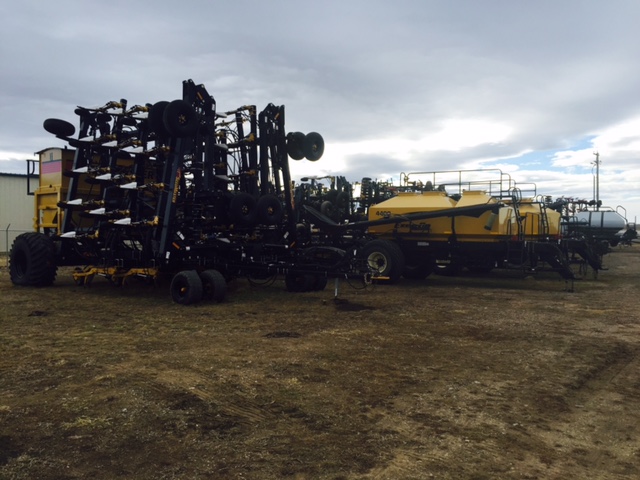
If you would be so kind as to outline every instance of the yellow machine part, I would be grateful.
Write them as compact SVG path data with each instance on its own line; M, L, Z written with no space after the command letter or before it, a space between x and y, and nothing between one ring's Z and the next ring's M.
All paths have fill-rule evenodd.
M522 225L523 234L525 238L545 236L546 235L554 237L560 235L560 227L561 215L559 212L549 209L544 209L540 202L536 202L532 199L522 199L518 206L518 210L523 220Z
M62 172L72 168L75 150L56 148L49 148L35 153L39 156L39 186L34 193L34 230L51 229L60 230L63 218L63 214L56 204L66 198L69 180Z
M58 207L58 203L66 200L71 177L63 174L72 170L76 150L63 148L48 148L35 153L39 156L39 186L34 193L34 231L41 231L48 228L60 232L65 210ZM77 176L77 197L87 201L100 199L100 186L89 184L85 180L89 174L84 173ZM133 163L131 159L119 159L117 164L125 167ZM75 225L80 225L84 222L77 212L73 212Z
M155 281L159 275L159 271L154 268L137 268L123 269L116 267L109 267L87 266L83 268L76 268L73 274L74 281L78 285L89 285L95 276L102 276L107 278L115 284L120 285L124 285L128 279L135 277L139 277Z
M508 206L498 207L497 214L488 210L478 217L462 216L446 216L396 224L373 226L369 227L369 232L376 235L392 234L396 232L407 237L422 237L427 236L434 241L446 241L455 232L458 238L468 241L483 242L488 242L509 237L517 233L517 223L513 208ZM414 213L439 211L478 205L498 205L498 200L483 191L465 191L457 202L443 192L409 192L403 193L369 208L369 221Z

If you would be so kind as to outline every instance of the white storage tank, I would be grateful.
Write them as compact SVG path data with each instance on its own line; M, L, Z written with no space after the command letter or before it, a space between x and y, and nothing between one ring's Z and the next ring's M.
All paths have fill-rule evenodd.
M597 211L587 211L577 212L570 220L568 224L570 231L578 231L588 236L598 239L607 240L613 247L618 243L619 238L616 234L627 227L627 222L625 218L617 212L612 210L599 210Z
M575 214L576 220L580 223L587 223L592 228L606 230L612 229L616 232L626 227L626 219L617 212L613 211L590 211L578 212Z

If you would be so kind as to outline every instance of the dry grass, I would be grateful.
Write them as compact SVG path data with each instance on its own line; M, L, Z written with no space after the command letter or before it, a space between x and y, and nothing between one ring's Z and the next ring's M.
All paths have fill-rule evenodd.
M619 479L640 476L640 384L637 379L640 332L637 293L640 282L640 252L631 247L606 256L609 270L577 283L572 294L554 274L525 279L512 272L480 277L430 277L425 281L355 290L343 286L337 303L331 291L289 295L279 281L270 288L254 289L242 281L234 282L228 302L184 307L172 303L166 289L133 284L119 289L97 279L90 288L77 287L63 271L54 287L42 289L16 288L10 284L6 267L0 270L0 478L29 479L122 478L151 479L245 478L260 479L403 479L562 478Z

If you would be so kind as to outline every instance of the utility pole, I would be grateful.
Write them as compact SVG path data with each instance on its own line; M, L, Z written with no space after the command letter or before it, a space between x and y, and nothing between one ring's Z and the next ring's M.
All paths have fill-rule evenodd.
M595 193L596 209L598 212L599 208L599 167L600 163L599 156L599 152L592 153L596 156L596 160L592 163L594 164L596 168L595 187Z

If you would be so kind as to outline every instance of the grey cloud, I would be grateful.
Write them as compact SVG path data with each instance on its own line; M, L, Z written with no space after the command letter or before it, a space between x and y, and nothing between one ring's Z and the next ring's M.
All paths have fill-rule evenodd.
M4 23L0 36L0 151L31 153L56 141L42 131L42 120L53 115L73 121L75 105L95 105L123 97L136 104L180 97L182 80L190 78L205 84L223 110L251 102L261 107L270 102L287 105L287 122L290 129L321 132L327 142L352 142L383 138L415 138L438 129L442 119L482 119L510 126L512 133L504 143L479 145L456 152L444 151L402 156L404 164L386 157L352 156L346 160L344 175L359 177L373 164L380 176L405 170L455 168L494 162L525 152L570 149L581 141L640 114L640 99L635 92L640 76L640 41L636 21L640 13L640 4L631 0L540 2L402 0L395 3L359 0L306 3L291 0L218 2L187 0L181 2L112 0L107 2L21 0L0 5ZM639 153L628 138L629 149L621 148L615 161L620 168L632 168ZM0 170L7 166L8 158L0 158Z

